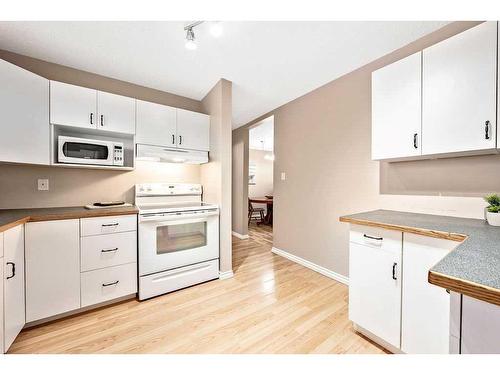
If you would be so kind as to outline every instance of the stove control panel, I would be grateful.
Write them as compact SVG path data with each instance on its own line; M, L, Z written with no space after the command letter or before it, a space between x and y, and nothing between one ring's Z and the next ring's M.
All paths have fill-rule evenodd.
M136 184L136 196L152 196L150 195L159 196L186 195L202 195L202 186L199 184L168 183L147 183L145 184Z

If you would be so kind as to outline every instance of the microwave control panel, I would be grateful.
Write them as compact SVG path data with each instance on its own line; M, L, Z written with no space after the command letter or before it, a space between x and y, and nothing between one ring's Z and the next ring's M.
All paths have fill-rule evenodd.
M123 166L124 164L123 146L114 145L114 153L113 151L114 156L113 161L113 165Z

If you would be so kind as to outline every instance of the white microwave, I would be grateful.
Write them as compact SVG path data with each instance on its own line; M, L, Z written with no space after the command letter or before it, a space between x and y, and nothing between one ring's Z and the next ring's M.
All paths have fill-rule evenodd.
M124 166L124 148L123 143L117 142L72 137L62 136L58 136L58 163L64 163L79 164Z

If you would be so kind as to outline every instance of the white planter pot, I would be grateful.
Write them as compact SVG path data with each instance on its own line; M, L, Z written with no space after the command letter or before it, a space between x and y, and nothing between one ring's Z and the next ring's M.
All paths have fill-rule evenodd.
M487 212L486 215L489 225L496 226L500 226L500 213L495 213Z

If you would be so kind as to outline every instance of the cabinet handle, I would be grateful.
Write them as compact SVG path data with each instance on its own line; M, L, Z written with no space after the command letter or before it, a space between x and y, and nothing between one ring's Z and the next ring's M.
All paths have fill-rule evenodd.
M176 135L172 134L172 143L174 146L175 142L175 136Z
M100 117L100 125L103 126L104 126L104 115L101 114Z
M418 149L418 133L414 133L413 140L413 145L415 149Z
M120 224L118 223L111 223L109 224L102 224L102 227L108 227L117 226Z
M490 139L489 129L490 127L490 121L486 121L485 124L485 129L484 127L485 134L485 138L486 140Z
M6 262L6 265L11 265L12 267L12 275L8 277L6 277L6 279L10 279L14 277L16 273L15 270L16 270L15 265L15 263L11 262Z
M103 249L102 248L101 253L113 252L118 251L118 247L110 249Z
M94 125L93 124L93 113L90 113L90 124Z
M397 265L396 261L394 264L393 262L392 271L392 278L393 280L397 280L396 273L396 269Z
M111 283L104 283L103 282L102 287L106 287L115 285L119 283L119 280L116 281Z
M179 145L183 144L182 143L182 137L180 134L179 139Z
M381 241L383 240L383 237L375 237L364 234L363 233L363 237L370 239Z

